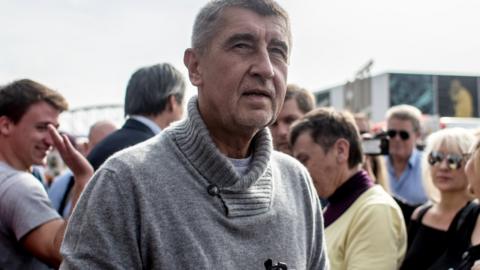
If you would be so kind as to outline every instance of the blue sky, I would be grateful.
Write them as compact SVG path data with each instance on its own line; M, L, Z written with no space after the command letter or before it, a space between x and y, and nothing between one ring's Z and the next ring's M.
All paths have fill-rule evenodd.
M126 84L131 73L139 67L160 62L170 62L176 66L186 75L186 69L183 65L183 50L189 46L191 30L195 14L206 1L194 0L163 1L89 0L0 0L0 83L4 84L13 80L26 77L36 80L56 89L66 96L72 108L89 105L122 103ZM480 20L478 16L480 1L476 0L445 1L441 0L403 1L377 0L357 1L279 0L291 16L294 43L289 72L289 82L297 83L314 91L345 82L353 77L356 71L370 59L374 59L373 74L389 71L450 73L473 75L480 75ZM196 91L193 87L189 87L189 95Z

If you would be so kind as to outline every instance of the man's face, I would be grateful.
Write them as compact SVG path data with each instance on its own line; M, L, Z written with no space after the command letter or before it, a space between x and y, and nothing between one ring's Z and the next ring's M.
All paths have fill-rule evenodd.
M405 160L409 158L412 153L413 149L415 148L418 135L414 130L413 125L410 120L403 120L396 118L390 118L387 122L387 130L393 130L397 131L395 136L390 138L389 145L389 155L393 158L397 158ZM399 133L403 131L408 132L408 139L402 138Z
M240 133L251 134L273 122L281 107L285 96L288 65L289 47L286 23L280 18L270 16L264 17L243 8L227 8L223 14L220 28L203 53L195 51L194 58L186 61L192 83L199 88L199 109L204 121L211 131L220 130L222 134Z
M292 98L285 101L281 110L276 120L270 127L273 139L274 147L277 150L285 153L291 155L291 150L288 143L288 137L289 129L292 123L303 116L303 112L299 109L295 98Z
M312 178L313 182L318 194L322 198L327 198L333 194L340 184L339 171L339 166L333 149L327 152L325 152L321 146L314 141L308 132L303 132L297 139L295 143L292 147L294 157L300 161L308 170Z
M46 102L41 102L31 105L30 107L23 116L20 121L16 124L11 123L10 129L8 134L8 138L15 155L12 159L19 169L23 170L29 168L33 165L45 165L45 159L48 152L51 148L53 144L52 139L48 132L47 125L51 124L58 127L58 119L60 112Z

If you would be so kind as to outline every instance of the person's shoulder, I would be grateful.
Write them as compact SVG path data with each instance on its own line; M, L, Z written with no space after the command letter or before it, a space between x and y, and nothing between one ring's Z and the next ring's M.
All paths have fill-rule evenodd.
M1 176L0 177L0 178L3 183L3 185L9 185L9 183L14 183L18 185L27 186L37 186L36 183L37 185L42 186L41 182L30 173L22 171L15 170L13 169L8 169L10 170L3 171Z
M139 143L120 150L112 155L105 163L105 166L109 166L120 163L121 164L128 165L128 167L134 167L147 162L158 159L171 154L171 149L169 149L169 141L167 136L162 132L161 133L153 137Z
M400 208L396 202L392 198L389 194L385 192L382 188L378 186L374 186L368 190L357 199L354 204L352 208L352 212L354 216L358 219L361 217L366 217L373 218L381 220L387 220L389 223L393 218L396 222L401 220L403 225L404 220L402 212Z
M280 173L281 176L287 180L292 179L303 179L307 182L309 182L310 176L306 168L297 160L291 156L281 152L276 151L272 151L271 157L271 161L272 169ZM298 184L300 182L294 181Z
M272 153L271 157L272 161L277 163L288 167L303 167L303 166L298 160L291 156L282 152L277 151L273 150Z
M424 152L423 151L418 149L415 147L412 152L412 154L410 158L410 159L412 162L421 163L422 158L424 154Z
M375 185L363 193L359 198L359 200L363 201L364 206L366 207L370 207L376 205L380 205L385 207L394 208L400 210L399 206L398 205L390 194L389 194L379 185Z
M118 148L122 148L133 145L151 138L154 134L132 129L121 128L117 130L110 134L100 142L95 148L102 150L100 151L106 151L103 149Z
M432 207L432 203L430 202L428 202L416 207L413 211L411 216L411 220L418 220L422 216Z
M280 169L286 171L302 171L302 172L306 171L306 169L298 160L291 156L282 152L276 151L272 151L271 158L272 163L276 165Z
M17 171L13 171L5 178L3 178L0 187L0 197L6 199L11 198L15 199L19 199L23 198L27 194L36 194L40 193L46 196L46 191L44 187L40 181L31 174L27 172Z

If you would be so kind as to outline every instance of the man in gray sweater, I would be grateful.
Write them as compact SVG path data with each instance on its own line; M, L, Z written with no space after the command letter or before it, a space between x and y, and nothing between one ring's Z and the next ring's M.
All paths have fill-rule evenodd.
M189 72L190 81L198 88L198 96L192 98L188 105L188 118L174 124L152 139L116 154L97 172L86 189L72 216L62 247L64 258L62 269L276 269L272 263L282 262L290 269L327 269L323 230L323 222L319 201L306 169L291 157L272 150L271 135L266 127L274 121L284 101L291 44L291 37L288 15L276 2L269 0L222 0L209 2L197 16L193 30L192 47L185 51L184 62Z

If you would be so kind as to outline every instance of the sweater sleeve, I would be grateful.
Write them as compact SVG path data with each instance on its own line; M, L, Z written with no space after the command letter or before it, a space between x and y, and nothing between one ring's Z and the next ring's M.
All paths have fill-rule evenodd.
M142 262L138 242L140 226L136 208L134 186L128 173L123 170L112 171L107 168L101 168L94 176L82 195L71 217L61 249L64 259L60 269L135 269L142 268Z
M321 269L326 270L330 269L326 249L326 245L325 241L324 232L323 217L319 197L315 196L313 204L317 204L317 210L315 216L314 228L315 240L313 244L313 253L311 256L310 267L307 269L316 270Z
M309 203L312 207L312 212L311 216L313 217L312 228L313 235L312 240L312 254L309 255L308 269L315 270L321 269L326 270L330 269L326 250L326 246L324 230L322 207L316 190L313 184L311 177L306 170L303 170L307 185L307 191Z
M346 269L398 269L404 256L406 249L406 235L403 221L395 208L387 204L376 203L378 204L367 204L364 208L359 210L359 215L353 219L353 223L348 236L348 246L346 247L345 262Z

